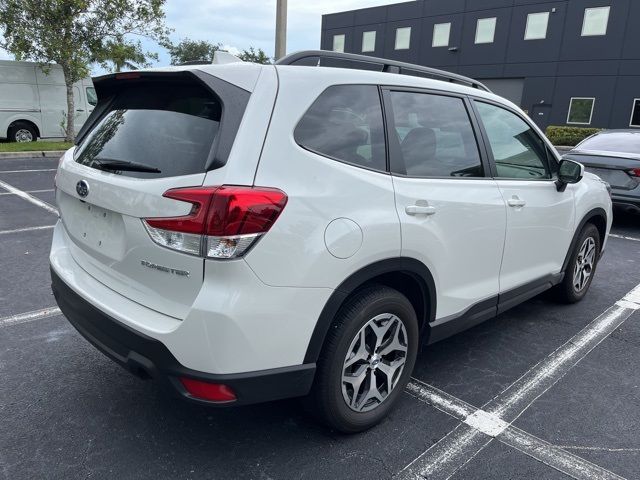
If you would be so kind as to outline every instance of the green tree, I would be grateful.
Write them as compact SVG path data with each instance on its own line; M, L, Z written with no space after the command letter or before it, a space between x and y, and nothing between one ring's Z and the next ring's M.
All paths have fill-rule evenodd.
M184 38L176 44L166 41L163 45L168 51L170 55L172 65L179 65L188 62L198 61L211 62L215 53L223 45L219 43L215 44L204 40L192 40L188 38Z
M124 39L123 37L119 37L113 40L107 40L103 46L94 58L92 63L99 63L102 68L120 73L125 68L131 70L148 67L152 66L150 60L158 61L158 53L145 52L140 41L136 42Z
M166 39L168 31L164 23L165 15L163 9L166 0L0 0L0 27L4 32L4 39L0 45L20 59L39 62L46 72L47 64L56 63L62 67L66 86L67 106L66 141L73 141L75 135L73 118L75 110L73 92L73 84L88 75L92 60L106 57L110 43L131 35L144 36L159 41Z
M256 49L253 47L249 47L249 49L244 51L237 56L241 59L246 62L251 62L261 64L271 64L272 62L270 57L260 48Z

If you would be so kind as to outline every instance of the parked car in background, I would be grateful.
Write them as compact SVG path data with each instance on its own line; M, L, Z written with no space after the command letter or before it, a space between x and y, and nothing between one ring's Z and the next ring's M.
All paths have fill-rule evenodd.
M45 72L38 63L13 61L0 61L0 139L19 142L27 142L34 141L38 138L47 139L58 139L64 137L65 116L67 111L66 88L61 67L57 65L49 65ZM78 132L97 103L96 93L90 78L86 78L74 84L73 88L75 105L75 130Z
M613 205L629 211L640 213L640 130L606 130L598 133L584 140L562 157L582 163L588 171L592 172L611 185Z

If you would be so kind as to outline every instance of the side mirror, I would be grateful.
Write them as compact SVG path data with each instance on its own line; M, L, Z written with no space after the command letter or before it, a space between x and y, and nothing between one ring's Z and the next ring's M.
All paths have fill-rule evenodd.
M560 161L558 172L558 178L556 182L557 189L559 192L563 192L568 184L575 184L582 180L584 173L584 166L577 162L565 159Z

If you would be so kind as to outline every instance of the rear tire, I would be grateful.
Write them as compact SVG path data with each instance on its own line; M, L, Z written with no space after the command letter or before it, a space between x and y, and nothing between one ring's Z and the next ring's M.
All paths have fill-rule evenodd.
M331 326L318 362L316 376L309 400L316 415L329 426L344 433L355 433L371 428L385 418L393 408L408 382L415 363L419 340L419 329L415 310L407 298L399 292L389 287L375 285L363 289L347 300L336 316Z
M18 121L11 126L8 131L8 138L10 142L20 142L18 143L37 141L37 132L33 125L27 122Z
M595 274L601 250L601 244L599 231L593 224L587 223L581 232L570 260L563 281L556 288L556 296L559 301L570 304L580 301L586 295Z

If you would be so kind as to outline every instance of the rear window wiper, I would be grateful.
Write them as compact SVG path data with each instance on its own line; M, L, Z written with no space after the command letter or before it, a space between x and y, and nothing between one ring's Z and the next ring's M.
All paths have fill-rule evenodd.
M112 171L131 171L155 173L161 173L161 169L144 164L135 162L111 159L107 158L94 158L91 162L95 162L100 169Z

